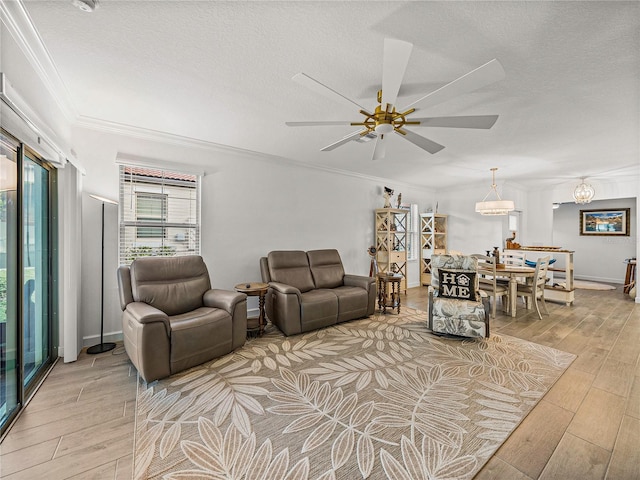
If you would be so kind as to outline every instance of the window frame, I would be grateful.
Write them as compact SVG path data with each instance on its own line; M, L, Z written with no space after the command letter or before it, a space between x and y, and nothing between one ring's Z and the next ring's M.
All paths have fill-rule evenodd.
M147 256L164 256L199 255L201 247L201 174L182 172L177 168L156 167L119 162L119 249L118 254L120 264L129 264L137 258ZM138 196L150 198L164 196L161 218L138 217ZM141 229L162 229L162 235L139 235Z

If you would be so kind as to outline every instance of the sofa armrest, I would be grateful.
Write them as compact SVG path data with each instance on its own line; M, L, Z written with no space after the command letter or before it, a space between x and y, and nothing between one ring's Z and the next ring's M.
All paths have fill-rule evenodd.
M362 275L345 274L343 280L345 286L353 286L360 287L368 291L375 286L376 279L374 277L360 276Z
M247 296L243 293L228 290L216 289L211 289L206 291L203 297L204 306L214 308L218 308L224 310L233 316L237 304L243 301L246 301Z
M273 288L277 293L288 294L294 294L300 297L301 293L299 289L295 287L285 284L277 282L270 282L269 287Z
M156 308L148 304L141 302L132 302L126 306L125 311L128 312L131 318L140 324L145 324L159 322L164 324L167 335L170 335L170 323L167 314Z

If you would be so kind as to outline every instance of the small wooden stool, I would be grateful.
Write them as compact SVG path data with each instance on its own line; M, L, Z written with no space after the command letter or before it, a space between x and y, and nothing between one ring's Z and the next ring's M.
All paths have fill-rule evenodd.
M377 273L378 281L378 307L384 315L388 312L386 310L388 306L393 314L393 308L396 308L399 315L401 304L400 297L400 283L403 277L402 275L383 273ZM391 284L391 289L387 297L387 288L388 284Z

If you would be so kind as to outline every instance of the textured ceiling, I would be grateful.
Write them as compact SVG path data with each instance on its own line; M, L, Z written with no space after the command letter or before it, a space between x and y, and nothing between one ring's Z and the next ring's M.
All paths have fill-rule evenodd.
M489 167L499 167L498 178L526 185L558 183L584 176L595 178L638 175L640 118L640 2L538 2L311 2L251 2L102 0L94 13L83 13L66 1L25 1L25 5L67 89L68 98L80 119L95 119L175 134L328 167L437 188L490 178ZM401 107L496 57L507 72L504 80L419 112L420 116L500 114L492 130L421 128L419 133L447 147L434 156L392 134L384 161L371 161L374 143L351 142L328 153L318 150L358 128L346 126L291 128L284 121L339 120L361 121L357 109L332 101L290 80L293 75L302 71L365 106L372 108L381 83L383 42L388 36L415 44L397 103Z

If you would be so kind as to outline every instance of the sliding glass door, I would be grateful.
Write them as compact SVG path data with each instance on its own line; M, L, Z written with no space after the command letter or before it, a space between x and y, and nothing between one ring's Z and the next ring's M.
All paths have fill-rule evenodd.
M11 136L0 130L0 433L4 432L14 416L34 390L38 382L52 361L51 268L51 207L50 188L53 171L30 150Z
M16 413L19 403L20 389L20 382L18 354L19 349L18 320L19 305L17 301L18 297L18 258L16 254L18 242L18 213L17 202L18 170L18 147L0 135L0 427Z
M36 162L33 155L27 149L23 158L23 193L22 197L23 249L22 263L23 276L22 280L23 288L23 337L24 385L27 389L40 368L49 360L49 288L50 282L49 257L49 171L42 165Z

